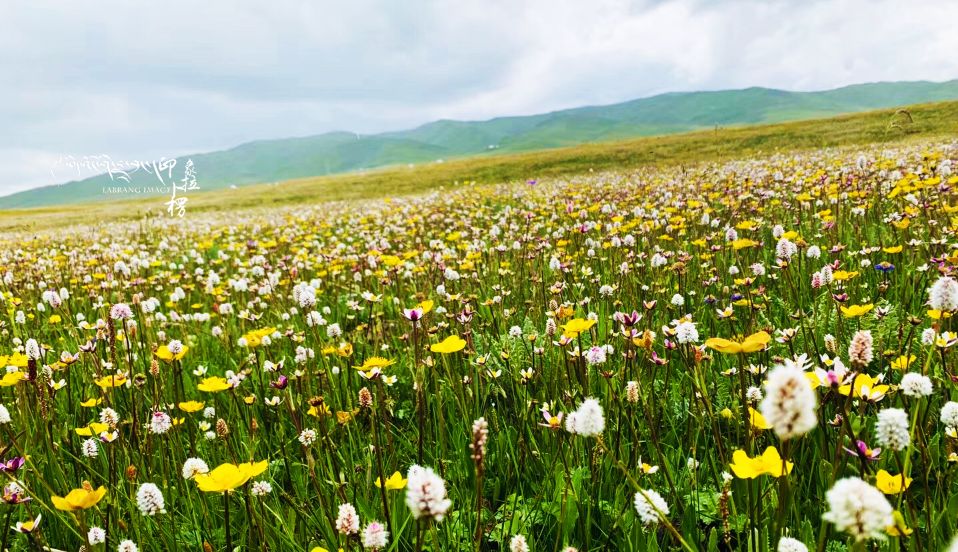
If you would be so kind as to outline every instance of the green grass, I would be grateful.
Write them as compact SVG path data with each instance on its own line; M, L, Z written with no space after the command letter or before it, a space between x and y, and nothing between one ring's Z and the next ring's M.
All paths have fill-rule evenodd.
M627 170L650 165L691 164L789 151L841 146L899 142L921 138L958 136L958 101L908 106L906 116L897 108L823 119L754 126L719 128L688 133L591 144L514 154L491 154L422 165L393 167L368 172L289 180L281 183L246 186L233 190L220 190L189 194L188 213L347 200L363 200L419 193L468 182L491 184L536 178L543 179L563 177L592 171ZM56 207L5 211L0 214L0 230L29 230L76 223L134 219L150 215L164 215L163 197L128 200Z

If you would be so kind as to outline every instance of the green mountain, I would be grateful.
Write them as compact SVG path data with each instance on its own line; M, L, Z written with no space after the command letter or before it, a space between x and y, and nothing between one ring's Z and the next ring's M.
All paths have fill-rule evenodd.
M458 157L533 150L634 137L678 133L717 126L744 125L823 117L918 103L958 99L958 79L940 83L923 81L862 84L819 92L793 92L763 88L705 92L669 93L612 105L583 107L530 116L503 117L484 121L439 120L410 130L369 135L335 132L315 136L250 142L228 150L178 158L174 178L182 178L182 168L188 158L193 160L198 187L206 190L363 170L399 164L431 163ZM24 191L0 198L0 208L21 208L135 197L131 194L104 193L104 188L139 188L138 195L167 195L152 174L141 171L131 173L129 183L105 175Z

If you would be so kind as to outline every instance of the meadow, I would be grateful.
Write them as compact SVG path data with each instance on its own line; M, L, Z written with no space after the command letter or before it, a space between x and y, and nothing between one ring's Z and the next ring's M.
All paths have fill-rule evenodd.
M498 185L421 188L416 195L352 202L275 205L250 210L200 209L179 220L160 217L9 231L0 244L0 367L0 445L2 550L114 550L491 551L816 550L950 550L958 519L958 413L954 315L958 308L954 140L922 138L890 144L798 149L693 161L694 147L681 162L597 166L594 172L558 174ZM881 136L900 131L882 117Z

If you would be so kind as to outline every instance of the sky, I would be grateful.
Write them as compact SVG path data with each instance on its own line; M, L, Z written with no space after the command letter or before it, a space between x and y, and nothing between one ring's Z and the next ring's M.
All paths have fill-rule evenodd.
M408 128L441 118L473 120L624 101L670 91L711 90L762 86L793 90L821 90L860 82L958 79L958 33L954 32L958 3L951 0L798 0L794 1L696 0L483 0L479 1L369 0L329 1L169 0L159 3L112 0L96 1L4 0L0 10L0 195L75 178L64 160L103 155L121 164L228 148L251 140L317 134L338 129L366 133Z

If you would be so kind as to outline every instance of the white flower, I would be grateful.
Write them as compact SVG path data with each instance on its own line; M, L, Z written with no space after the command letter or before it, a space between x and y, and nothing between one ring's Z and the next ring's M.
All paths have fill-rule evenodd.
M904 410L896 408L887 408L880 411L877 416L878 420L875 427L876 433L876 440L881 444L895 451L899 451L905 448L910 444L909 425L908 415Z
M165 502L161 490L153 483L148 482L140 485L136 493L137 505L140 511L143 515L152 516L158 513L165 513Z
M9 412L5 405L0 404L0 424L6 424L11 423L12 420Z
M26 341L25 348L25 352L28 359L38 361L41 357L41 350L39 345L36 340L31 338Z
M337 339L342 335L342 331L338 323L334 323L327 326L327 336L332 339Z
M255 496L264 496L272 492L272 488L270 483L266 481L254 481L251 487L251 493Z
M451 502L446 496L445 482L431 468L414 465L409 468L407 475L407 482L406 503L414 519L419 519L423 517L431 518L437 521L441 521L451 506Z
M592 398L587 398L581 404L577 410L570 415L574 421L573 423L574 433L588 437L600 435L605 430L605 419L602 407L596 399Z
M363 531L362 537L363 547L367 549L376 550L387 548L389 533L383 524L377 521L373 521L368 524Z
M669 512L669 507L663 497L657 492L650 489L637 491L634 497L634 506L642 523L647 527L651 527L660 523L660 512L662 516L668 516Z
M791 537L782 537L778 543L777 552L808 552L808 548L800 541Z
M922 397L931 395L933 391L933 386L930 378L919 373L909 372L903 376L900 384L900 388L904 395L912 397Z
M517 338L521 337L523 333L522 328L516 325L515 325L510 328L508 334L509 332L510 337Z
M695 344L699 339L699 335L696 327L693 322L684 321L678 324L675 328L676 338L680 344Z
M131 540L127 539L128 540L124 540L118 545L117 552L138 552L138 548L136 544Z
M585 356L586 360L589 365L595 365L602 364L606 362L606 351L604 347L593 346L586 352Z
M133 317L132 311L128 305L124 303L117 303L112 306L110 310L110 318L114 320L125 320L129 319Z
M685 302L685 301L684 297L680 294L674 294L671 300L671 303L673 306L680 307L684 306Z
M201 474L205 474L209 472L208 464L203 460L199 458L188 458L184 463L182 470L182 476L186 479L191 479L195 476Z
M520 534L520 535L514 535L510 541L509 548L510 552L529 552L530 548L524 536Z
M349 503L339 505L338 514L335 524L337 531L341 534L346 535L358 533L360 524L358 515L353 505Z
M817 426L816 405L816 396L803 370L795 363L777 366L769 372L766 382L766 396L760 406L760 410L779 438L785 440L805 434Z
M847 532L854 537L856 541L885 538L885 528L893 524L892 507L880 491L857 477L850 477L839 480L825 495L830 510L822 516L825 521L833 523L839 531Z
M958 402L948 401L942 408L940 414L940 422L949 427L958 427Z
M806 252L806 257L810 259L816 259L820 258L821 254L821 249L817 246L813 245L808 248Z
M950 277L942 276L934 283L929 290L929 299L928 304L932 309L942 311L953 311L958 309L958 283Z
M167 348L172 355L176 355L180 354L183 350L183 343L179 340L172 340L167 344Z
M81 446L82 453L84 457L93 458L97 457L98 453L98 440L91 438L84 440Z
M311 429L304 429L299 435L298 439L302 445L307 447L314 443L316 439L317 435L315 430Z
M794 243L787 239L780 239L776 246L776 256L782 259L788 260L797 253L797 247Z
M96 545L105 542L106 535L106 531L99 527L94 527L89 529L87 537L89 545Z
M150 423L150 429L153 434L163 434L169 431L172 426L172 418L164 412L158 411L153 413Z

